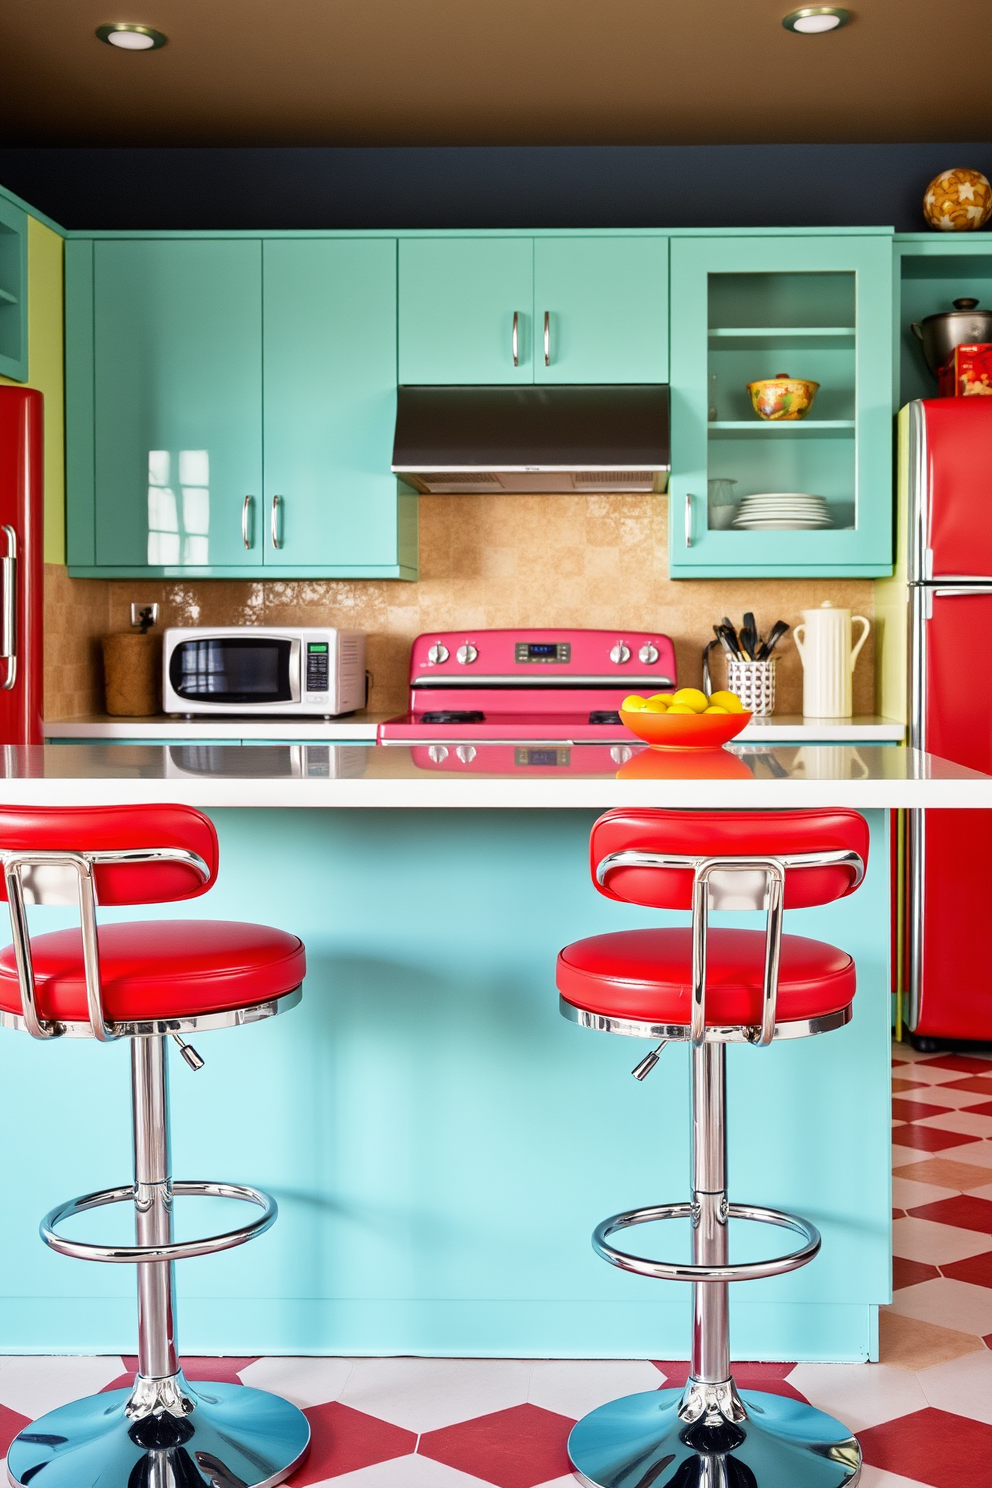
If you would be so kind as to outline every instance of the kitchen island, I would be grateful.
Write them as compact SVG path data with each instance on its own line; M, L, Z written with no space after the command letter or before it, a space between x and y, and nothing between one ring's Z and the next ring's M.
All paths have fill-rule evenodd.
M181 916L262 920L301 934L309 954L303 1003L286 1017L197 1039L208 1068L195 1077L177 1063L174 1079L175 1174L256 1183L277 1195L281 1221L259 1244L178 1267L187 1352L681 1357L687 1337L690 1289L621 1274L595 1258L588 1237L599 1219L628 1206L687 1197L687 1051L671 1045L643 1087L629 1077L643 1045L583 1030L559 1018L553 973L557 949L581 935L683 919L608 902L595 892L588 873L588 830L598 811L617 804L768 809L847 805L864 812L872 827L872 859L857 895L820 909L789 912L786 928L836 942L856 956L859 984L852 1024L822 1037L729 1051L731 1198L805 1213L824 1233L823 1253L803 1271L734 1289L732 1346L736 1358L862 1359L876 1354L878 1305L890 1299L888 807L992 807L992 778L907 750L861 745L726 749L706 758L629 749L607 762L597 745L561 753L480 747L473 756L355 745L97 745L5 749L0 764L0 806L186 801L211 813L221 837L219 884L190 904L106 911L106 919ZM121 1352L133 1335L132 1279L125 1269L70 1263L49 1253L36 1237L39 1216L69 1195L127 1180L130 1142L125 1048L72 1041L43 1044L0 1030L0 1116L11 1139L2 1150L0 1352ZM777 1234L751 1226L730 1236L733 1256L775 1253ZM688 1255L688 1231L638 1232L646 1254ZM87 1237L125 1238L126 1217L105 1209L78 1224ZM179 1202L180 1236L212 1223L201 1202L191 1216ZM71 924L70 911L34 909L35 930Z

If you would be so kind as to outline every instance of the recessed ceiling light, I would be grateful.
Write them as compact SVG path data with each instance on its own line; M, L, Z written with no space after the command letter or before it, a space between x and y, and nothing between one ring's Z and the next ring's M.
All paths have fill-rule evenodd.
M835 30L848 23L851 18L850 12L846 9L835 6L809 6L793 11L784 17L782 23L785 28L801 34L817 34Z
M160 48L166 44L167 38L163 33L144 25L127 23L115 23L98 27L96 34L99 39L114 47L125 50L140 51Z

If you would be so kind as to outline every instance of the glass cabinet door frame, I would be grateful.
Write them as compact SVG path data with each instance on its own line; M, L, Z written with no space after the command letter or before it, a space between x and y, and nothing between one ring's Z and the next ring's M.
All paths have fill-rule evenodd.
M671 577L716 576L882 576L892 572L892 253L890 233L860 235L768 237L672 237L671 255L672 474L670 484L669 572ZM855 377L854 420L819 419L815 405L805 421L782 424L747 423L716 428L710 419L710 362L709 275L852 273L855 287L854 365ZM808 451L837 449L834 440L852 441L856 522L853 530L709 531L707 491L711 440L739 435L744 440L787 440L818 441ZM802 377L803 340L816 344L809 324L795 336L769 334L768 347L782 336L783 369Z

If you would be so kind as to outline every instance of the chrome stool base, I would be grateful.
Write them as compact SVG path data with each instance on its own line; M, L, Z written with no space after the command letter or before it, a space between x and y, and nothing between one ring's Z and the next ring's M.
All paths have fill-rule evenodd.
M665 1389L632 1395L607 1403L578 1421L568 1439L568 1456L586 1488L747 1488L853 1488L862 1475L860 1445L846 1427L832 1417L798 1400L764 1392L736 1391L733 1384L706 1386L690 1380L686 1389Z
M52 1411L27 1426L11 1443L7 1459L7 1480L17 1488L141 1488L268 1488L285 1480L307 1455L311 1428L302 1410L277 1396L254 1388L226 1383L188 1383L180 1376L174 1376L181 1413L164 1408L139 1413L143 1387L154 1383L140 1380L134 1391L122 1389L86 1397Z

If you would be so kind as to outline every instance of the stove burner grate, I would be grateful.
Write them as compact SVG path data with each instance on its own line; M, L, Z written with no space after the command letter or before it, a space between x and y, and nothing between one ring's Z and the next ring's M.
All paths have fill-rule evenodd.
M483 722L485 716L482 710L444 710L442 711L430 712L420 715L419 722L426 724L446 725L451 724L473 724Z

